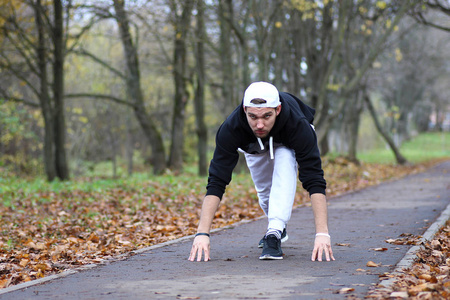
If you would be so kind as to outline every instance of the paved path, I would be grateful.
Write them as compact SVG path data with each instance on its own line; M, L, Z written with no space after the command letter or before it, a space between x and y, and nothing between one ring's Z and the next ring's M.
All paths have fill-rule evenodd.
M212 236L212 261L196 263L186 261L193 238L183 239L165 246L154 247L125 260L81 271L40 284L7 292L9 290L0 291L0 299L344 299L346 295L336 294L339 289L347 287L355 289L351 294L362 298L372 285L379 282L379 274L393 271L398 263L412 246L387 244L385 240L391 238L395 239L404 233L422 235L450 204L450 160L425 172L331 199L329 209L329 223L336 262L310 262L314 231L313 218L310 206L295 209L288 227L289 241L283 244L285 259L280 261L262 261L258 259L261 251L256 246L266 228L266 220L262 219L216 232ZM380 263L380 267L370 268L365 265L369 261ZM383 252L372 250L381 247L389 248ZM339 247L336 243L350 245Z

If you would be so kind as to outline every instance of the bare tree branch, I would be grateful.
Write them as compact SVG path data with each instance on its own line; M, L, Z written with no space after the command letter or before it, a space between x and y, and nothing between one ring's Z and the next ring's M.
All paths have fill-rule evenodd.
M76 50L72 50L73 53L91 58L94 61L98 63L106 68L121 78L125 80L127 78L125 74L124 74L120 71L101 59L95 55L83 49L80 49Z
M423 13L424 12L421 6L417 6L410 14L418 23L435 28L441 30L446 31L450 31L450 27L438 24L434 22L429 20L429 18L425 17ZM427 0L429 1L424 1L426 6L432 10L430 11L435 11L450 16L450 4L448 1L432 0Z
M158 35L156 31L147 21L147 17L145 17L137 13L135 14L138 18L138 19L142 21L143 23L149 30L153 35L157 41L160 48L168 64L172 64L173 62L169 55L168 56L168 51L166 50L163 42L160 36L161 35Z
M15 77L25 83L38 98L39 96L39 92L31 82L21 74L21 72L15 69L14 65L10 62L8 58L2 55L1 55L5 60L7 63L8 64L4 64L0 62L0 68L6 69L12 73ZM36 75L40 75L38 74L36 73Z
M22 103L36 108L40 108L40 106L38 103L32 102L28 100L21 98L13 97L7 94L5 90L0 87L0 94L2 99L7 101L11 101L19 103Z
M430 22L424 17L422 13L418 13L412 16L418 22L424 25L428 26L441 30L446 31L450 31L450 27L447 27L443 26Z
M87 98L100 99L111 100L117 103L129 106L129 107L136 108L136 106L132 103L126 100L121 99L117 97L110 95L97 94L85 93L72 93L70 94L66 94L65 97L68 98Z

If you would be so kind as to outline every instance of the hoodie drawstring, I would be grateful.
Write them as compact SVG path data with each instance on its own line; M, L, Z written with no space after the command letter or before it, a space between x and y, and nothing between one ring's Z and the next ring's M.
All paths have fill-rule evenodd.
M274 157L273 144L273 137L271 136L270 135L269 142L270 157L273 161Z
M269 145L270 157L273 161L274 157L273 142L273 138L271 135L269 139ZM259 137L258 136L257 140L260 146L261 150L264 150L265 149L264 145Z
M258 136L257 140L260 146L261 150L264 150L264 146L260 138Z

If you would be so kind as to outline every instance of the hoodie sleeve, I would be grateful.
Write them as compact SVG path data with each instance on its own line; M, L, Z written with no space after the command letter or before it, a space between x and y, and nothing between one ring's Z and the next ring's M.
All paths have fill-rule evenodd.
M290 141L292 142L291 146L295 151L296 159L298 164L299 174L299 179L302 183L302 185L310 194L319 193L326 194L326 182L324 178L320 153L317 143L317 138L314 130L306 119L301 119L297 125L296 130L292 130Z
M215 195L221 199L225 191L226 187L230 182L232 178L232 172L236 165L239 158L237 142L235 138L231 133L228 127L224 123L219 129L216 135L216 146L213 157L210 164L209 171L208 183L206 187L207 191L206 195Z

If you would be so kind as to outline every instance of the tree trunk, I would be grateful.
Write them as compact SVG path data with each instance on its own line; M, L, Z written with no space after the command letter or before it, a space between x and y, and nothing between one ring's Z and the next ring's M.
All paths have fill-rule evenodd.
M224 104L224 114L228 115L236 106L234 83L235 74L234 65L232 59L231 30L231 24L233 16L232 4L232 0L221 0L218 5L220 24L220 56L222 75L222 90L221 88Z
M124 7L124 0L114 0L114 6L116 13L116 17L119 28L128 70L127 83L127 87L128 93L134 104L134 112L151 146L152 150L152 162L154 174L160 174L164 172L166 168L165 151L161 135L151 118L146 111L140 83L139 59L138 59L137 50L133 44L129 26L129 22Z
M56 171L54 159L54 136L53 113L51 102L48 90L47 69L47 59L46 61L47 54L45 42L45 30L42 17L43 13L43 9L40 0L37 0L35 8L35 19L38 35L38 41L37 52L36 54L38 63L40 87L39 96L40 105L44 121L44 163L46 175L48 181L53 181L56 176Z
M376 127L378 131L389 145L395 156L397 163L401 165L407 164L408 162L401 154L399 150L396 146L394 142L388 134L383 129L377 117L377 114L374 108L368 95L364 95L364 100L366 103L373 120Z
M232 18L227 18L221 21L229 23L238 40L240 47L240 54L239 52L240 59L239 63L242 69L242 87L246 88L250 85L251 77L250 79L249 56L249 51L248 42L249 38L246 33L247 29L247 23L250 18L251 10L247 8L246 14L243 18L243 23L240 27L236 23ZM233 15L232 6L233 8L232 0L226 0L226 2L232 15ZM239 104L242 100L239 96L235 103L235 105ZM239 94L243 95L243 93L239 92ZM223 16L226 17L226 15Z
M346 124L347 129L349 134L348 139L349 137L349 148L347 156L349 160L353 162L358 163L357 154L358 132L359 127L360 123L360 119L361 113L363 109L363 102L361 98L360 93L354 93L355 100L353 104L349 106L349 110L347 114L346 114L348 122Z
M54 0L54 13L55 15L53 31L54 57L53 67L54 81L53 87L54 105L54 128L55 150L55 164L57 175L61 180L69 180L69 169L67 161L65 146L65 139L66 135L65 122L64 97L64 47L63 24L63 11L62 2L59 0Z
M134 140L132 134L132 126L131 122L130 115L127 108L126 125L126 129L127 134L126 143L126 149L127 167L127 171L129 177L133 174L133 165L134 145Z
M196 49L197 73L197 83L195 95L195 108L198 142L198 175L203 176L207 175L207 162L206 158L207 154L207 129L204 118L205 117L204 106L205 69L205 64L204 41L206 37L204 22L204 0L197 0L197 23L196 36L197 40Z
M187 34L189 29L194 1L192 0L188 0L183 3L183 8L181 17L177 17L177 12L173 11L175 22L175 35L173 76L175 87L174 107L172 125L172 137L168 167L177 172L182 170L184 139L185 111L189 96L187 88Z

